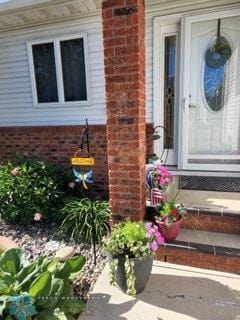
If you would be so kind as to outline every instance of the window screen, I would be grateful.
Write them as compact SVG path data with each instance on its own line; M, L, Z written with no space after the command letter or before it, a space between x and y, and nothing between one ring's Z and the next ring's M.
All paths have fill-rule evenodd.
M38 103L58 102L58 92L56 74L56 70L54 52L54 43L44 43L42 44L37 44L32 46L33 59L34 65L36 85Z
M64 93L65 101L82 101L87 100L86 77L85 63L84 54L84 42L82 38L76 39L60 41L60 45L62 64L63 77Z

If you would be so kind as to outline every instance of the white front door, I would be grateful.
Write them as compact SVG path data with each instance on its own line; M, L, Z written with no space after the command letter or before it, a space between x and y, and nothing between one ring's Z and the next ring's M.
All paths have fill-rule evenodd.
M181 73L180 84L181 91L180 104L181 116L180 136L180 168L187 170L240 171L240 9L228 10L199 15L192 15L182 19L182 27Z

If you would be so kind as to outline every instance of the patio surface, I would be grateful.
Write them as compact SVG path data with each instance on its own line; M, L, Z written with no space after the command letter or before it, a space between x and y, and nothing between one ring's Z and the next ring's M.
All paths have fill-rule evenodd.
M154 264L151 277L145 290L135 298L130 297L122 292L117 288L109 285L108 276L109 269L107 265L97 282L88 302L86 311L80 316L79 320L115 320L119 319L136 320L236 320L240 320L240 276L233 274L182 266L155 261Z

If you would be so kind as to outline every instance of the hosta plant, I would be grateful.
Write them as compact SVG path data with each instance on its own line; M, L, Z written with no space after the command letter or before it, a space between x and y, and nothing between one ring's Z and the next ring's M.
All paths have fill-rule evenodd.
M63 235L68 235L77 241L82 240L87 242L91 242L95 236L95 242L100 242L102 238L106 233L109 229L109 224L110 214L109 205L107 201L96 200L92 202L87 198L80 199L74 198L70 198L65 204L62 210L60 210L60 216L63 220L58 230L58 234Z
M21 249L12 249L0 255L0 320L71 320L76 319L80 312L84 309L85 305L83 301L74 299L73 292L72 281L83 267L85 263L85 258L81 256L74 257L69 259L64 262L60 262L58 258L50 259L42 257L36 261L31 263L27 261Z
M116 272L120 259L124 259L125 263L125 272L127 280L127 294L134 295L136 294L136 290L135 285L136 278L134 272L134 262L133 258L138 258L139 260L143 260L150 256L153 256L156 251L165 241L157 229L159 228L151 223L136 222L132 222L128 221L126 222L120 223L114 226L111 233L108 237L104 239L103 244L105 251L112 257L110 265L110 283L114 285L116 284Z

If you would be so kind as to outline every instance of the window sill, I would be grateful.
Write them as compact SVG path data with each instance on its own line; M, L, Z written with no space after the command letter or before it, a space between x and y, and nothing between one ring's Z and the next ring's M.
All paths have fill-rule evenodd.
M33 104L34 108L38 109L45 108L52 108L50 107L59 108L72 107L87 106L91 105L91 101L89 100L85 101L78 101L68 102L64 102L58 103L60 102L54 103L56 102L50 103L35 103Z

